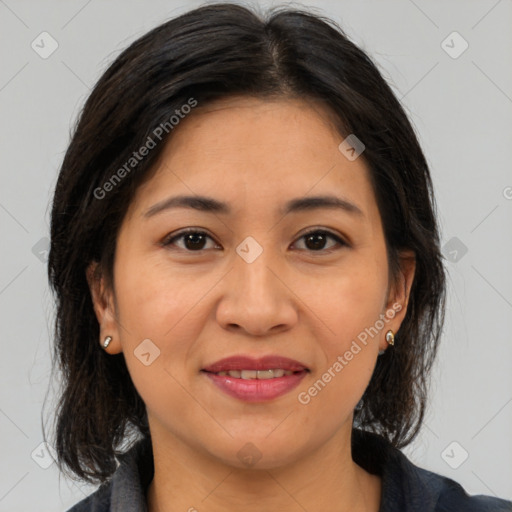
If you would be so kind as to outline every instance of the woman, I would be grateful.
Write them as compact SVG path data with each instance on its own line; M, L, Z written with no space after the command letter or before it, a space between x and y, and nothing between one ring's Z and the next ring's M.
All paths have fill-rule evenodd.
M399 450L415 439L424 418L428 374L436 353L444 316L445 278L429 170L413 129L399 103L371 60L332 22L298 10L280 9L265 20L244 7L218 3L191 11L152 30L126 49L101 77L86 103L61 168L53 202L49 278L57 298L56 351L65 381L57 416L56 443L59 467L87 481L104 484L71 511L254 511L512 511L512 503L485 496L468 496L458 483L414 466Z

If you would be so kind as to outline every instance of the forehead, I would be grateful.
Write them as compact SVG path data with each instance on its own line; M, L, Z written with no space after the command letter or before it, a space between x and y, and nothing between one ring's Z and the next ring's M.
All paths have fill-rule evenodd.
M161 155L156 173L138 191L136 203L139 210L164 199L171 193L209 196L234 205L233 213L237 214L246 206L275 204L277 209L290 199L310 195L325 195L334 193L361 205L361 209L371 209L374 201L367 167L362 157L350 162L337 148L344 138L336 129L332 113L320 102L283 99L271 101L248 97L236 97L217 101L204 106L200 105L175 128Z
M303 156L317 157L326 152L331 153L336 149L336 142L340 137L335 128L331 111L321 101L293 99L275 99L269 100L251 97L240 96L220 100L198 107L182 121L166 147L165 155L170 157L184 145L189 149L192 145L196 151L188 156L188 160L208 154L223 157L235 158L254 154L260 161L277 162L285 160L293 161ZM272 153L263 153L262 148L274 148Z

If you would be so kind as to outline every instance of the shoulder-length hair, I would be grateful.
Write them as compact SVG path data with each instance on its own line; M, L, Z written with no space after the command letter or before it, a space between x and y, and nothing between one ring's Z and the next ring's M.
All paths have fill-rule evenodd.
M240 5L221 3L199 7L156 27L126 48L103 73L84 105L59 172L51 211L51 243L48 265L49 280L56 299L54 363L57 359L63 378L56 415L55 442L59 468L89 482L106 481L116 469L117 450L129 431L150 436L145 406L131 380L123 354L107 355L99 345L99 327L93 307L85 270L95 260L108 285L112 286L113 264L118 231L139 184L150 178L167 140L179 126L173 126L172 116L178 116L184 105L203 104L233 95L249 95L265 98L299 98L324 102L336 120L341 138L353 133L365 144L364 154L384 229L390 274L395 277L399 269L399 250L410 249L416 254L416 269L406 315L397 335L394 347L379 358L360 407L353 414L358 427L381 434L397 447L406 446L418 433L425 413L428 376L435 356L444 320L445 280L431 178L427 163L407 114L370 58L331 20L304 10L279 8L262 15ZM155 147L135 163L131 157L158 132L161 136Z

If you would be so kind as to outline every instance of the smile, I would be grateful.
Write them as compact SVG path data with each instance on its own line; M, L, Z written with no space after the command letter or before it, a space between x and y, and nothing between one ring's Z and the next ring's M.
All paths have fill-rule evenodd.
M272 400L289 392L298 385L301 381L310 371L302 362L279 355L269 354L265 356L255 358L251 356L239 354L224 358L206 366L201 371L217 388L229 396L245 402L263 402Z

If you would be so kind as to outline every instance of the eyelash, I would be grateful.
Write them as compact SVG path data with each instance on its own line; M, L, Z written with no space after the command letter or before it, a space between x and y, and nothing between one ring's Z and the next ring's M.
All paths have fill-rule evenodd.
M205 232L197 229L189 228L179 233L168 236L162 241L162 246L167 247L171 246L176 240L181 239L190 234L195 234L204 235L212 240L214 239ZM314 229L305 233L299 237L299 240L313 234L321 234L326 235L330 238L334 239L341 247L350 245L343 240L343 239L331 232L324 229ZM329 253L336 249L334 247L329 249L321 249L317 251L305 249L307 251L313 253ZM193 253L200 253L208 249L200 249L196 251L178 248L186 252Z

